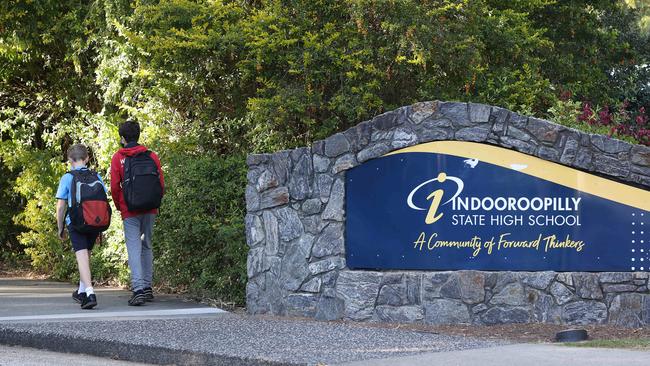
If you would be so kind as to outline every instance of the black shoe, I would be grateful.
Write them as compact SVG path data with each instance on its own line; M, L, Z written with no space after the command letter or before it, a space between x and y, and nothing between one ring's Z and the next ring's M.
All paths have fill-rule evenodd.
M97 306L97 301L96 296L95 294L91 294L89 295L84 297L84 298L81 304L81 308L84 309L91 309Z
M153 291L151 287L147 287L143 289L143 292L145 299L146 302L152 302L154 299Z
M72 293L72 297L75 302L79 304L81 304L86 296L86 292L78 293L78 290L76 290Z
M129 298L128 305L131 306L139 306L145 304L146 300L145 299L144 291L142 290L137 290L139 291L134 291L132 296L130 300Z

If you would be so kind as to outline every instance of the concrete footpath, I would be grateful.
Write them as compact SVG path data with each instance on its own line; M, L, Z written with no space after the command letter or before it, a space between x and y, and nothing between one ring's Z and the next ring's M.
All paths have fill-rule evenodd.
M37 321L41 320L56 321L90 319L145 318L167 316L195 316L216 315L225 311L193 302L184 301L176 296L166 295L158 296L155 303L146 306L136 307L127 306L127 302L131 294L127 291L115 288L97 288L98 306L92 310L82 310L79 305L74 303L71 296L75 288L72 284L16 278L0 278L0 322L25 321Z
M156 301L141 307L127 307L126 302L130 293L117 289L98 289L99 308L83 312L69 297L74 286L52 282L15 279L0 279L0 344L60 352L61 359L57 359L57 354L47 353L47 364L85 363L82 356L73 354L83 354L110 359L151 364L202 365L428 365L553 365L590 366L623 364L614 362L624 361L626 365L650 365L650 353L614 350L591 350L549 345L508 345L502 342L391 328L371 327L361 324L247 316L234 314L171 296L158 296ZM31 349L27 348L4 347L12 352L0 352L0 365L10 365Z
M561 345L539 344L516 344L497 347L447 352L427 353L414 356L347 363L346 366L430 366L434 365L455 366L503 366L507 365L544 366L644 366L650 365L650 352L615 349L570 347Z
M234 314L170 296L158 296L155 302L142 307L127 307L129 292L117 289L97 289L99 306L96 310L84 311L70 299L73 286L54 282L16 279L0 279L0 344L35 348L68 353L79 353L121 360L155 364L199 365L302 365L333 364L372 359L415 355L424 352L435 352L495 346L500 343L461 337L364 326L360 324L332 323L303 320L255 317Z

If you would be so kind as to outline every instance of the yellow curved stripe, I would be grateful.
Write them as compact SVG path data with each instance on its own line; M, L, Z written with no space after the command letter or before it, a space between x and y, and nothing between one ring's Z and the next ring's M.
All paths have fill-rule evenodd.
M391 152L385 155L390 155L415 152L436 153L451 155L469 159L476 159L480 162L486 162L536 177L603 198L650 212L650 191L641 189L620 183L522 153L494 146L472 142L452 141L437 141L417 145ZM527 166L522 169L513 169L512 164L520 167Z

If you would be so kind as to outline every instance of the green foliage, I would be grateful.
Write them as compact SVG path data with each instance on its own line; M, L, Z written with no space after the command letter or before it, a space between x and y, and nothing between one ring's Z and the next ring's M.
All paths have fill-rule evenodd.
M245 243L243 218L246 214L242 198L246 182L246 170L245 157L239 155L223 158L211 153L198 155L185 152L181 149L175 148L162 153L162 158L168 166L176 167L166 177L167 188L163 207L157 219L154 241L157 280L172 288L188 290L193 293L230 302L241 303L244 296L246 277L245 263L247 254L247 247Z
M245 48L246 56L240 64L245 82L255 83L256 93L248 102L248 116L253 124L249 135L258 150L300 145L348 127L387 110L422 100L473 100L503 105L518 110L543 110L553 98L549 83L540 70L541 55L552 47L551 42L543 37L542 30L533 28L524 11L494 8L484 1L450 1L430 2L400 1L272 1L266 6L253 12L249 21L243 24L247 42Z
M306 144L356 124L379 113L418 101L438 99L483 102L542 117L549 116L568 126L646 142L650 131L635 120L646 121L645 110L650 110L648 7L642 1L470 0L276 0L254 1L203 0L41 0L9 0L0 2L0 209L0 245L21 243L35 268L59 278L76 279L73 253L54 237L54 188L66 168L64 154L70 143L87 143L93 152L92 165L107 178L109 160L118 146L117 125L128 116L143 123L142 142L161 153L170 185L156 230L156 269L160 284L234 302L243 302L245 267L243 228L244 154L251 152L272 151ZM97 249L92 263L98 279L123 283L128 279L120 220L116 217L103 246ZM586 122L581 107L588 100L600 112L616 105L598 121L610 121L619 129L611 131L608 124ZM572 94L573 102L559 95ZM625 99L630 107L618 108Z
M580 129L580 126L577 126L578 122L578 116L580 115L580 111L581 103L569 100L558 100L549 110L552 121L566 126L575 128Z
M11 189L15 182L16 177L16 173L10 171L0 160L0 263L13 264L23 259L22 250L17 239L17 237L21 230L21 228L15 224L13 219L22 209L22 202L19 195Z

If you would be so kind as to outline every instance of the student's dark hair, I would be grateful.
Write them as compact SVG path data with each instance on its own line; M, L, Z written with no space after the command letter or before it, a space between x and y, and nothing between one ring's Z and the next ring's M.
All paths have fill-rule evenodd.
M72 161L82 161L88 158L89 157L88 150L86 146L82 144L77 144L70 146L70 147L67 152L68 159Z
M125 139L127 143L131 143L138 142L140 135L140 126L138 122L132 120L128 120L121 124L119 128L119 135Z

